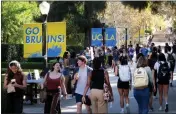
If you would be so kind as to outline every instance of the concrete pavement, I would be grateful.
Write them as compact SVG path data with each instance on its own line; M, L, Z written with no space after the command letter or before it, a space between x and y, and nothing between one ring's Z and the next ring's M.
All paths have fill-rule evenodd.
M114 98L115 100L113 104L112 102L112 107L109 106L109 113L119 113L121 109L120 106L119 101L119 95L117 89L117 82L118 78L116 77L111 69L108 70L110 77L111 85L113 89L114 94ZM176 72L174 75L174 81L173 86L175 87L170 88L169 93L169 102L168 100L169 106L169 113L176 113L176 98L175 100L176 92ZM67 100L63 100L61 101L62 113L76 113L76 105L74 97L73 99ZM36 104L34 105L24 105L24 113L43 113L44 104ZM130 101L130 112L133 113L137 113L138 111L138 107L136 101L133 96L133 90L131 90L129 95ZM153 106L155 111L149 113L166 113L163 111L158 111L159 106L159 102L158 99L155 99L153 103ZM86 110L84 106L83 107L83 113L86 113ZM132 65L131 68L133 68ZM131 69L132 71L134 70L132 69Z

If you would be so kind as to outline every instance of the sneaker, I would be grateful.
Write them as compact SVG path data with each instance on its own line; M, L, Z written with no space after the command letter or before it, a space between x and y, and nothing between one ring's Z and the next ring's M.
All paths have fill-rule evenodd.
M165 112L168 112L169 111L168 104L166 104L165 107Z
M158 110L161 111L163 110L161 106Z
M123 114L124 114L124 110L121 110L120 113Z
M173 87L172 83L170 83L170 87Z
M154 108L152 106L149 110L149 112L153 112L154 110Z
M130 112L130 110L129 105L126 105L126 108L127 114L131 113Z

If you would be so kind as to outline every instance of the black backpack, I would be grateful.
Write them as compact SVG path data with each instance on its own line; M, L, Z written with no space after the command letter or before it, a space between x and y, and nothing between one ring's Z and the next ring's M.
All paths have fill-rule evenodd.
M161 63L160 61L159 65L160 64L158 75L158 77L159 81L164 82L170 80L170 70L169 66L167 62Z
M168 54L167 60L170 64L171 68L175 66L175 60L172 54Z

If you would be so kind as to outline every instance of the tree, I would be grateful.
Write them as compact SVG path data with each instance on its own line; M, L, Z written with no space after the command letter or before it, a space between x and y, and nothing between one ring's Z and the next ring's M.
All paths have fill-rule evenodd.
M136 34L140 34L139 33L139 31L143 30L143 31L148 28L150 29L154 29L156 25L157 26L162 26L163 29L165 26L163 17L159 15L154 15L151 13L151 9L149 6L144 10L139 11L138 9L130 8L132 7L125 6L120 2L107 2L107 8L105 12L105 17L107 21L106 23L111 27L115 27L117 28L118 36L119 40L124 37L125 31L125 27L128 28L128 36L132 37L131 38L130 40L134 40L135 41L137 39L133 39L139 37L139 35L136 37Z
M32 20L38 16L39 16L40 12L36 2L16 2L8 1L10 2L4 1L2 3L2 16L1 21L2 26L1 35L1 42L4 43L23 43L23 24L26 23L30 23L35 21Z
M96 2L98 1L92 2L86 1L84 2L80 1L82 2L60 1L53 1L55 2L50 2L51 4L51 8L48 17L48 21L51 22L62 21L66 21L67 23L67 36L68 40L72 40L77 42L82 41L85 43L81 45L87 46L90 42L90 29L95 26L100 26L100 22L98 19L98 14L103 11L106 7L106 2L102 1L103 2ZM82 37L82 33L85 33L85 35L86 36ZM39 21L41 21L41 19L36 19ZM67 41L71 43L73 41ZM82 40L80 40L80 38L84 39ZM80 35L81 37L79 37Z

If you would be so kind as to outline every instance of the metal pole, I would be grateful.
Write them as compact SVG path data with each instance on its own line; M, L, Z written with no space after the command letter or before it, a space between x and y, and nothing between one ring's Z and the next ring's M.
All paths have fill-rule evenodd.
M47 21L46 20L47 16L44 16L44 18L45 18L43 23L42 24L42 55L44 58L44 65L46 69L48 67L47 60L48 56L47 58L47 30L46 32L47 28Z
M105 33L105 23L103 23L102 33L103 39L103 50L104 52L103 59L104 57L103 66L105 69L105 36L106 38Z
M139 45L140 43L140 27L139 29Z
M128 52L127 45L127 39L128 41L127 36L128 38L127 33L127 28L125 28L126 34L125 47L126 45L126 54Z

